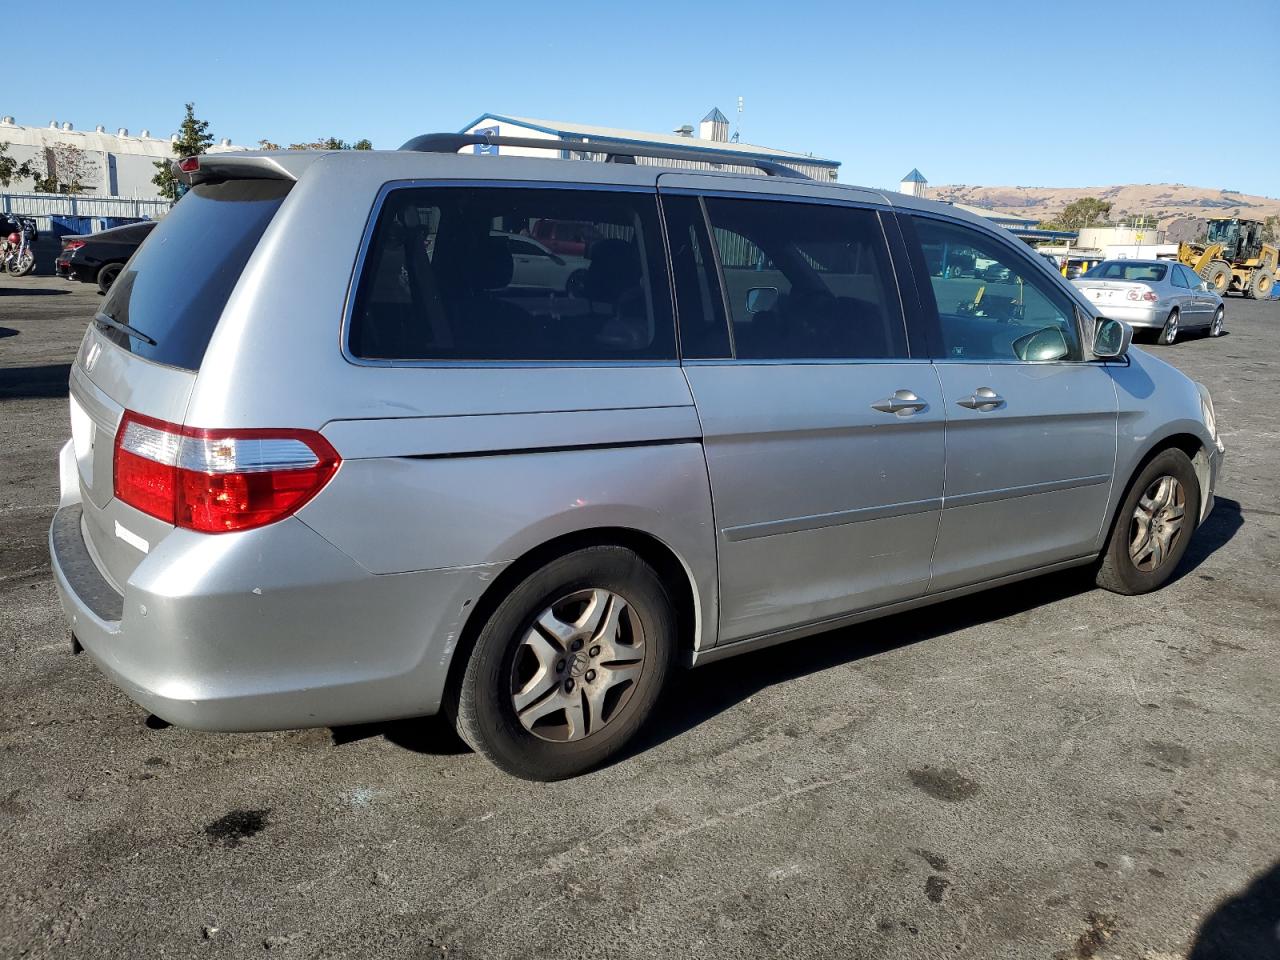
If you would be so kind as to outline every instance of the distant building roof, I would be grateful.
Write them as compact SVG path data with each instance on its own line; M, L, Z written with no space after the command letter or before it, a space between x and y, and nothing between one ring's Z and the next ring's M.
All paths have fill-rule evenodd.
M914 168L908 174L904 176L900 182L906 182L927 184L928 182L924 176L920 173L918 169Z
M702 122L707 122L728 123L728 119L718 108L713 107L711 111L703 118Z
M527 118L491 113L485 113L462 128L463 133L488 120L517 125L558 137L609 140L637 144L658 144L666 146L677 146L691 150L703 149L738 153L758 159L785 159L833 168L838 167L840 162L811 155L744 143L714 141L672 133L664 133L604 127L567 121Z

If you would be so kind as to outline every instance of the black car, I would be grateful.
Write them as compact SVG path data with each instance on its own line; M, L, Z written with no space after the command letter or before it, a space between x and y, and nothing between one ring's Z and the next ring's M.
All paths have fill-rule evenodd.
M59 276L84 282L97 283L100 292L105 293L119 274L124 265L156 225L156 221L143 221L85 235L63 237L61 251L55 263L56 272Z

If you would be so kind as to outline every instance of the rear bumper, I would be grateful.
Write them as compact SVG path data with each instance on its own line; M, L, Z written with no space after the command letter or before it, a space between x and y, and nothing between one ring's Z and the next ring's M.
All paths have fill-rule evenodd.
M197 729L237 731L344 725L435 713L439 709L449 665L466 614L500 567L487 566L372 576L296 518L243 534L205 535L175 530L140 563L120 594L104 578L84 542L81 503L68 503L55 513L48 540L59 598L76 638L107 676L137 703L168 722Z
M1161 304L1147 305L1113 304L1094 304L1101 314L1111 319L1121 320L1136 328L1163 328L1171 308Z

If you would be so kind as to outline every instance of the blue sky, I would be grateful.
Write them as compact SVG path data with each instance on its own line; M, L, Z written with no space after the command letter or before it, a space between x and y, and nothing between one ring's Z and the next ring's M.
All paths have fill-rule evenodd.
M161 135L173 132L188 99L217 135L252 144L262 137L284 143L334 135L391 149L420 131L455 130L484 111L658 130L696 122L714 105L736 120L736 97L743 96L742 140L839 159L842 181L888 187L916 166L934 183L1059 186L1172 181L1280 197L1280 100L1264 107L1243 97L1280 82L1280 41L1263 21L1226 43L1205 22L1203 5L1189 2L1001 2L785 3L636 0L629 2L405 2L157 4L112 3L108 31L71 29L63 41L54 39L44 5L18 3L5 16L7 75L0 111L32 125L70 119L80 130L98 123ZM1188 98L1179 94L1198 75L1222 92Z

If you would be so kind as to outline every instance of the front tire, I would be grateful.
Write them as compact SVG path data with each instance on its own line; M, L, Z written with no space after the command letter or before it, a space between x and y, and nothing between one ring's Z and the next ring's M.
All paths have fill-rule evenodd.
M1247 298L1258 300L1266 300L1270 298L1274 281L1273 276L1267 270L1260 268L1254 271L1246 292Z
M1179 330L1179 311L1175 308L1169 315L1158 337L1158 342L1165 345L1171 345L1176 341Z
M550 781L571 777L599 765L627 744L651 714L673 665L677 641L676 620L669 595L657 573L632 550L618 546L596 546L568 553L529 575L504 598L481 629L454 698L454 722L461 738L502 770L527 780Z
M1112 592L1125 595L1136 595L1159 589L1171 578L1186 551L1197 524L1200 500L1199 484L1192 462L1180 449L1166 449L1158 454L1139 472L1115 516L1096 576L1097 585Z
M1221 260L1213 260L1201 271L1201 277L1209 283L1211 289L1220 296L1225 297L1231 286L1233 278L1233 274L1230 264Z
M1219 337L1223 333L1225 310L1224 306L1219 306L1216 311L1213 320L1209 333L1211 337Z

